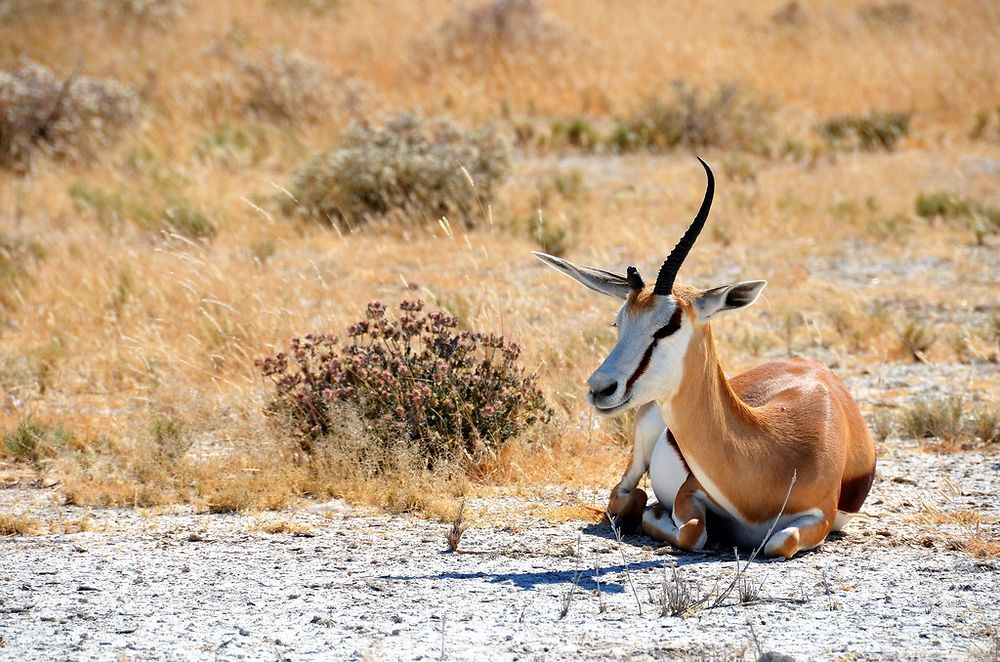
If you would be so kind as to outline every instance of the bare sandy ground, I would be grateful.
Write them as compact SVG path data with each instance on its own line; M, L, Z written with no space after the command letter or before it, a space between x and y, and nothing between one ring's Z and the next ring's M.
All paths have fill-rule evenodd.
M206 515L184 510L153 514L130 510L91 511L91 532L0 538L0 658L15 660L52 659L594 659L757 658L765 651L802 659L995 659L1000 619L1000 560L971 557L958 548L971 531L961 524L926 524L920 514L979 512L980 534L998 538L1000 459L976 452L935 455L896 444L882 457L877 483L864 511L844 535L790 561L754 561L744 575L754 601L742 605L737 590L716 607L713 598L683 616L662 615L663 589L676 587L675 572L694 599L724 589L734 577L735 560L731 551L686 556L658 548L644 535L627 535L620 546L607 526L577 522L553 522L531 515L531 504L516 495L478 499L468 504L476 522L462 537L459 554L447 551L445 524L414 518L379 515L337 503L307 505L293 512L252 515ZM43 516L48 524L81 516L82 510L55 505L57 490L18 485L0 491L0 509ZM603 493L554 490L544 504L603 502ZM275 521L294 523L299 533L264 533L261 526Z

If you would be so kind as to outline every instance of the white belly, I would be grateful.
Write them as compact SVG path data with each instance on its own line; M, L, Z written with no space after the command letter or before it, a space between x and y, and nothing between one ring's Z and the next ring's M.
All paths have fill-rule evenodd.
M674 447L667 439L667 432L665 428L657 440L652 453L649 466L649 476L653 491L659 503L666 508L672 508L677 492L688 476L688 472L680 455Z

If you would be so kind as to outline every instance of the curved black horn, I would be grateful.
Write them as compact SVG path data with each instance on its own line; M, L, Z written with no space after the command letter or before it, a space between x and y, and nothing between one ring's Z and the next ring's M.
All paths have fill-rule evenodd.
M705 161L698 157L707 174L707 186L703 201L695 218L682 237L677 243L659 270L653 292L657 295L667 295L671 294L676 275L700 233L708 217L714 195L714 176L711 169Z
M627 279L629 287L634 290L641 290L644 288L645 284L637 268L633 266L629 266L627 269Z

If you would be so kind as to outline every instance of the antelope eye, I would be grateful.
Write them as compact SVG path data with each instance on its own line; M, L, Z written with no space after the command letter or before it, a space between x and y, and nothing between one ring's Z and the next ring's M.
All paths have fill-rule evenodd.
M679 307L675 309L675 310L667 324L653 334L653 338L657 340L664 338L676 332L681 327L681 311Z

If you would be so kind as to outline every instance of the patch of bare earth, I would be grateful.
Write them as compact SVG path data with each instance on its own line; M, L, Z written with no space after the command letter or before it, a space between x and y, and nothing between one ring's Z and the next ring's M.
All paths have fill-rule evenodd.
M553 488L531 497L499 494L469 500L458 553L448 552L450 524L374 513L340 504L302 504L294 511L249 515L202 515L183 508L159 511L91 510L56 505L56 491L16 482L0 492L0 513L33 513L39 534L0 538L0 630L7 659L139 657L145 659L278 657L282 659L404 658L503 659L543 657L549 659L755 658L768 650L807 659L840 657L963 659L993 650L1000 563L995 551L982 559L969 542L998 540L1000 469L995 456L977 452L933 454L895 443L884 448L872 496L845 533L792 560L752 562L734 591L720 602L717 598L733 580L736 563L730 550L680 555L639 534L625 536L620 546L607 526L559 515L603 506L604 492ZM79 533L64 522L87 520ZM680 602L682 616L664 615Z

